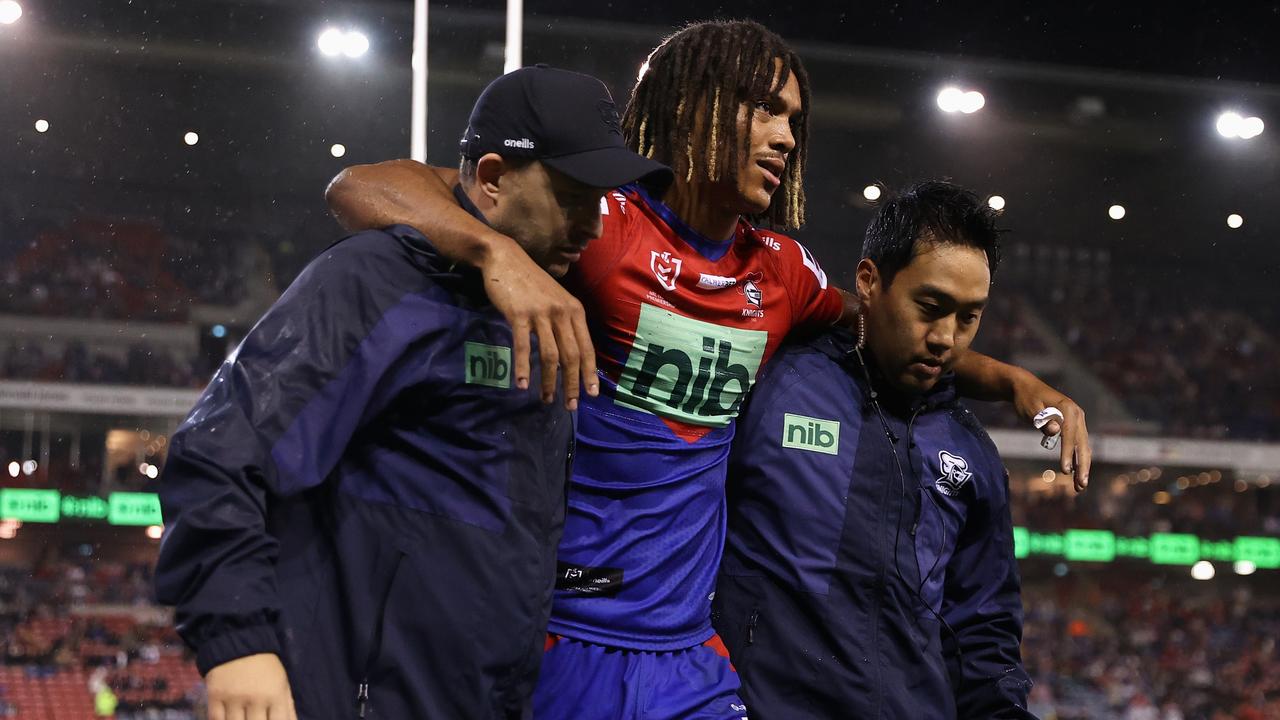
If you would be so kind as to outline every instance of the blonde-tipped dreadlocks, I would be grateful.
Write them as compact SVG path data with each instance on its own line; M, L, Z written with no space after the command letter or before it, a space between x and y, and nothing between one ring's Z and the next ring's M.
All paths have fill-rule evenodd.
M753 113L747 113L745 127L740 130L738 122L740 103L752 103L777 93L794 74L800 89L802 109L792 120L795 149L790 153L781 184L767 210L751 221L788 230L804 224L803 170L806 158L810 89L807 75L799 58L777 34L752 21L709 21L688 26L663 41L650 55L634 88L622 123L628 146L636 152L671 166L678 178L736 182L740 158L749 152ZM774 60L781 62L779 73Z

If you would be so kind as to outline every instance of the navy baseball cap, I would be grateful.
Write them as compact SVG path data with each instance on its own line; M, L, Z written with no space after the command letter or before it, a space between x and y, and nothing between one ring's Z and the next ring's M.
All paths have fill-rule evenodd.
M477 99L460 145L463 158L477 159L487 153L537 160L577 181L592 187L611 188L639 181L661 194L670 184L674 176L668 167L631 151L625 147L617 108L605 85L595 77L539 64L514 71L492 81Z

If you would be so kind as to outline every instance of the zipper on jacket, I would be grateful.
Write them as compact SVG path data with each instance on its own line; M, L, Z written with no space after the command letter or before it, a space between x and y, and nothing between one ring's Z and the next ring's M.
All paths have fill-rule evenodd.
M382 593L369 654L365 666L363 676L358 686L356 699L357 719L362 720L366 717L370 700L368 676L381 651L382 640L386 613L393 584L404 556L402 552L397 552L396 558L390 576Z
M366 712L368 701L368 680L361 682L358 687L357 698L357 719L362 720L366 717Z
M746 643L751 646L754 642L754 636L759 617L759 610L753 610L748 621Z
M926 404L920 404L913 412L907 425L907 434L908 446L906 452L907 465L911 468L912 474L918 482L918 476L912 462L912 454L911 450L917 446L914 437L914 424L919 415L926 409ZM910 537L914 539L916 537L920 521L923 517L923 500L917 510L917 517L910 529Z

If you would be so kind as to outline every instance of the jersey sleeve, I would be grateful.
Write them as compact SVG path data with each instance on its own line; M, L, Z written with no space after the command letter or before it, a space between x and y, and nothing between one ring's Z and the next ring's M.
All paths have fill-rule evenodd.
M586 292L595 287L614 270L625 254L628 244L627 238L631 227L632 216L639 211L634 207L632 198L622 189L608 191L601 200L600 209L602 228L601 236L592 240L584 250L578 262L571 266L565 278L565 284L576 293Z
M792 302L793 316L793 326L820 329L826 328L838 320L843 310L843 299L839 291L828 284L827 276L812 253L798 241L784 236L777 236L779 247L774 256L778 258L782 276Z

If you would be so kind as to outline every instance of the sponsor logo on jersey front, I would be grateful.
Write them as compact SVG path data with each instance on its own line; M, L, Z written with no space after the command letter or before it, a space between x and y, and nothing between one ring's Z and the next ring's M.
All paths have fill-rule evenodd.
M754 382L762 360L768 337L767 331L727 327L692 319L643 302L630 353L619 378L615 403L693 425L723 427L733 419Z
M662 287L670 292L676 289L676 280L679 276L683 261L668 251L651 251L651 260L650 265L653 272Z
M840 431L840 425L838 421L784 413L782 447L832 455L838 455Z
M948 496L954 497L958 495L963 485L972 478L972 473L968 471L967 461L962 457L944 450L939 452L939 464L942 476L935 481L935 486L939 491Z
M465 383L501 388L511 388L511 348L474 342L465 342Z
M701 273L697 284L697 288L713 290L735 287L738 281L735 277L720 276L706 273Z

